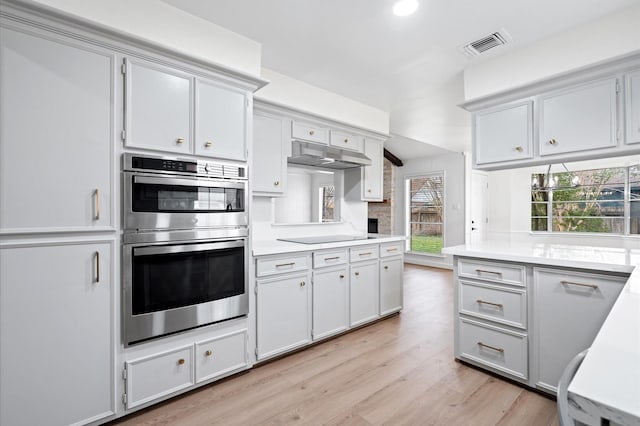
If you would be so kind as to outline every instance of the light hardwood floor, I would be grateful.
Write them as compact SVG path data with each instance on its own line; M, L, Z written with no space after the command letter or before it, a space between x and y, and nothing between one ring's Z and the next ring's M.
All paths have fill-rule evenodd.
M556 403L548 398L454 361L453 346L452 271L410 265L406 265L404 273L405 283L405 307L401 314L272 362L261 365L247 372L197 390L123 419L113 424L126 425L285 425L291 424L328 425L557 425Z

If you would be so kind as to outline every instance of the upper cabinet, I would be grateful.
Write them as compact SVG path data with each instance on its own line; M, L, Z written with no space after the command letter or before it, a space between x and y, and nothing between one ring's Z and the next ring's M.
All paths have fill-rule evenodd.
M626 87L626 140L627 144L631 144L640 143L640 70L628 74L625 81Z
M255 110L253 120L253 128L252 173L253 191L254 195L273 196L283 196L286 189L288 145L290 147L290 120L270 113Z
M292 121L292 138L294 139L325 144L329 144L329 138L330 130L323 126L305 123L304 122Z
M474 169L492 170L638 154L640 153L640 53L624 58L610 61L508 91L467 102L461 106L472 113Z
M114 110L113 106L115 55L98 47L72 40L2 28L0 35L0 112L0 203L3 207L0 217L0 226L2 234L41 232L102 230L113 229L112 199Z
M362 136L344 132L339 131L331 130L330 139L330 145L340 148L353 151L362 152L364 143L364 137Z
M198 79L196 83L196 112L195 153L198 155L237 160L246 161L246 146L247 100L243 93L225 88L210 81Z
M617 91L618 83L616 77L594 82L547 94L540 97L540 130L539 147L541 156L575 152L593 149L615 147L617 143Z
M524 102L485 111L474 115L474 143L476 164L482 164L531 158L533 154L532 140L533 136L533 101Z
M220 83L198 77L175 69L139 59L126 58L124 63L125 81L125 116L124 137L126 146L130 147L185 154L191 154L232 160L245 161L247 153L247 131L248 115L251 109L251 96L240 90L227 87Z

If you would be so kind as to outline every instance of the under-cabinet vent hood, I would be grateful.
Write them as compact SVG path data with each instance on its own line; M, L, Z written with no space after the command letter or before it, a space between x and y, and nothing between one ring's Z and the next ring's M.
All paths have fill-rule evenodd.
M292 155L287 159L288 163L309 166L340 170L371 165L372 163L371 159L361 153L356 152L325 145L294 140L292 143Z

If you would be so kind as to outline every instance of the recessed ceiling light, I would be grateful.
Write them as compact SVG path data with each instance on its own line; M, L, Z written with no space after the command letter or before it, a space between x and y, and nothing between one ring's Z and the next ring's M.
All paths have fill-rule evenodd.
M413 13L417 10L419 4L417 0L401 0L396 2L393 8L393 13L397 16L405 16L409 15Z

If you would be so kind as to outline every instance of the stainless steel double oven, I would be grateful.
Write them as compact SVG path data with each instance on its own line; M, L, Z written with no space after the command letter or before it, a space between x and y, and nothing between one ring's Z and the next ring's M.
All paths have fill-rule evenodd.
M157 157L127 153L123 155L123 238L122 299L124 344L128 345L212 323L246 315L248 311L248 211L247 171L246 166L189 159Z

